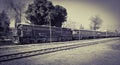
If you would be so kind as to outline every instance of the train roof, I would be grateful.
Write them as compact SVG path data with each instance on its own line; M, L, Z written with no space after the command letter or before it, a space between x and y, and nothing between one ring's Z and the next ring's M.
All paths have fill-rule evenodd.
M82 30L75 29L72 31L84 31L95 32L103 32L105 31L101 31L91 30L80 29Z
M114 33L116 32L106 31L102 31L90 30L80 29L82 30L75 29L72 31L84 31L95 32L99 32L103 33L101 32L105 33L104 32L110 33Z
M37 25L31 24L33 25L27 24L18 24L18 28L20 26L29 26L33 27L31 26L38 27L44 27L48 28L51 26L46 25ZM72 29L68 28L64 28L52 26L51 27L52 28L63 29L67 30L65 29L70 30Z

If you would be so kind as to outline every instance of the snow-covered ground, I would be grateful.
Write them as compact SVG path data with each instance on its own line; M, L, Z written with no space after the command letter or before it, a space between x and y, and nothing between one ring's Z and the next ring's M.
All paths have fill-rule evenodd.
M10 61L2 62L1 61L0 65L120 65L120 40L114 40L112 41L103 43L94 45L87 46L74 49L66 50L52 53L41 55L34 56L26 58L19 59Z

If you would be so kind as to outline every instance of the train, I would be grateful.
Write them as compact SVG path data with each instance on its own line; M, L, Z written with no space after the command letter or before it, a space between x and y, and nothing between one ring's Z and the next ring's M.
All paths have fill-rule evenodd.
M79 30L75 29L73 30L69 28L63 28L51 26L43 25L32 25L22 24L18 24L18 26L16 28L12 29L11 30L11 36L10 36L13 43L18 44L34 43L39 43L54 42L68 41L77 40L85 39L100 38L112 37L116 37L120 36L120 34L116 32L103 32L99 31L87 30Z
M72 40L72 30L67 28L51 27L53 26L49 27L51 26L41 25L32 25L20 24L16 27L18 28L12 30L12 41L15 43L22 43L20 44L27 43L38 43L42 42L40 43L45 42L55 42L64 41L68 41ZM51 32L50 30L51 28Z
M73 30L73 34L71 35L73 35L73 39L76 40L86 39L90 39L103 38L115 37L119 37L120 35L118 32L112 32L108 31L110 32L106 31L105 32L101 31L89 30Z

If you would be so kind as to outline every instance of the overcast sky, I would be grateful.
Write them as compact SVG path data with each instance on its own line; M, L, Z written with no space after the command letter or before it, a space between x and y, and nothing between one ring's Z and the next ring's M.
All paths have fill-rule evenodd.
M72 23L72 26L70 27L79 28L81 24L83 25L85 29L89 29L90 19L89 21L90 17L91 17L95 15L99 15L101 18L102 20L103 18L103 23L101 29L102 30L110 30L119 29L120 27L120 6L119 8L120 4L120 0L49 0L52 1L54 5L60 5L66 8L68 13L68 16L66 24L69 25L71 25L71 23L68 21L73 21ZM5 0L0 0L0 13L3 9L7 9L4 6L8 4L4 4L3 1ZM18 1L23 1L23 2L27 1L26 3L33 1L31 0L15 0Z
M89 29L90 20L89 20L91 16L98 15L102 18L100 19L103 19L103 22L101 30L110 30L119 29L120 25L120 17L119 19L120 15L120 6L119 8L120 4L120 0L63 0L65 1L61 0L51 0L55 5L57 4L61 5L67 9L68 15L68 23L70 19L71 20L73 21L75 25L74 26L75 28L79 28L81 24L84 25L85 28L88 29Z

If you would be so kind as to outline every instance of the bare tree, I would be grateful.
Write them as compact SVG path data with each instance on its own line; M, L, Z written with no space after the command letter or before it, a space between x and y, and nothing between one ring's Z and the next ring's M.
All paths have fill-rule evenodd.
M118 33L118 29L115 29L115 32Z
M76 22L71 19L68 19L67 21L63 23L62 27L74 29L76 29L76 25L75 27L76 23Z
M98 15L94 15L96 16L90 18L91 21L90 26L91 31L92 30L96 30L101 28L102 20Z
M81 23L80 28L81 31L82 29L83 31L84 27Z

